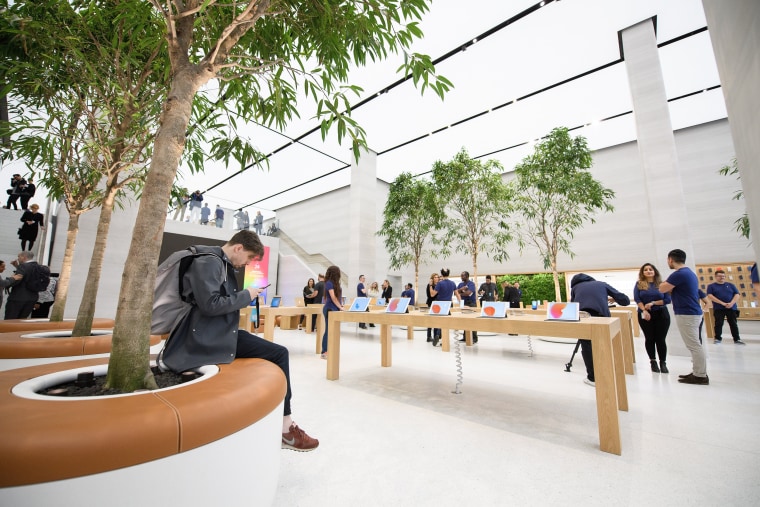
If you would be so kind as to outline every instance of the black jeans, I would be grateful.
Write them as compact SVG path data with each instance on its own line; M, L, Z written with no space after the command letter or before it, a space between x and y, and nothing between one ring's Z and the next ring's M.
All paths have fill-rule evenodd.
M258 358L266 360L275 364L280 367L286 377L287 385L287 391L284 400L284 416L291 415L291 407L290 403L292 395L289 373L289 353L287 348L281 345L274 343L252 334L244 330L238 330L238 336L236 354L236 358Z
M585 364L587 372L587 378L591 381L595 382L593 358L592 345L591 340L580 340L581 346L581 354ZM592 316L600 316L597 311L583 308L581 308L582 311L586 311Z
M729 327L734 341L740 340L739 331L737 321L736 311L732 309L722 308L718 308L714 306L713 311L715 323L714 332L714 336L715 340L722 340L722 332L724 320L728 320Z
M638 312L638 321L645 338L645 348L650 360L655 360L658 356L660 361L666 361L667 351L666 339L670 324L670 316L667 307L650 313L650 321L644 320L641 316L641 312Z

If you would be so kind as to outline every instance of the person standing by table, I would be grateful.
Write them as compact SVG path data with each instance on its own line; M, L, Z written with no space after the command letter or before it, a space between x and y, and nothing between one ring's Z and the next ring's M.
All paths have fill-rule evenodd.
M481 284L478 293L481 302L491 302L496 301L497 295L497 288L496 284L492 283L492 279L491 275L486 275L485 279L485 283Z
M415 305L415 291L414 291L412 283L407 283L405 287L405 290L401 292L401 297L406 297L410 299L409 303L410 307Z
M365 284L365 275L360 275L356 290L357 297L368 297L368 291ZM366 329L367 327L366 323L359 323L359 329Z
M328 316L330 311L342 311L342 306L341 301L342 293L340 283L341 276L339 267L333 265L328 268L325 275L325 291L323 313L325 321L325 327L322 341L321 356L322 359L327 359L328 329Z
M382 288L381 297L385 300L386 304L392 297L392 287L387 279L385 279L382 284Z
M440 277L435 286L430 292L434 297L436 301L446 301L451 302L455 295L458 302L461 299L455 283L449 279L450 270L446 268L442 268L440 271ZM432 345L437 347L441 339L441 328L435 328L434 331Z
M639 270L639 278L634 288L634 300L638 307L638 321L645 338L645 348L650 360L651 371L657 373L669 373L666 363L667 349L666 339L670 324L670 317L667 305L671 303L671 298L669 294L664 294L659 290L659 286L662 281L660 273L655 266L650 263L646 263ZM656 358L656 353L659 358L659 367Z
M574 275L571 281L571 302L578 302L580 310L585 311L592 316L607 317L611 316L608 303L610 297L621 306L626 306L630 304L630 298L606 283L599 281L584 273ZM580 340L582 356L587 370L587 376L583 382L594 387L595 383L592 344L591 340Z
M684 375L679 375L679 383L702 385L709 385L709 379L706 369L706 356L702 345L699 340L699 327L703 312L699 302L698 288L699 284L696 274L685 265L686 259L686 253L678 248L668 252L668 266L675 271L670 274L667 280L661 283L659 288L661 293L670 293L677 326L686 348L690 351L692 359L692 372Z
M306 285L303 289L304 306L307 306L314 303L317 292L315 288L315 282L313 278L309 278ZM305 314L300 317L299 323L299 328L303 327L305 330L306 326L306 316Z
M436 297L430 292L434 290L435 286L439 280L439 275L436 273L432 273L429 280L428 284L426 286L426 305L429 309ZM433 342L433 328L427 328L427 342Z
M717 269L714 273L716 281L708 285L707 290L707 297L712 302L714 321L714 343L719 345L722 341L722 333L724 320L728 321L731 334L735 344L743 345L745 344L740 337L737 321L738 308L736 303L740 298L740 294L735 285L726 281L726 273L721 269Z
M475 285L473 281L469 279L469 271L464 271L460 274L461 282L457 287L457 295L464 301L464 305L468 307L477 307L477 303L475 289ZM478 338L477 331L472 331L472 340L473 344L478 343ZM457 341L463 342L466 340L465 335L466 331L462 331L462 338Z
M325 275L319 272L317 282L315 285L315 290L316 294L314 298L314 304L321 304L324 298L325 288ZM313 314L311 321L311 331L314 332L316 331L317 314Z

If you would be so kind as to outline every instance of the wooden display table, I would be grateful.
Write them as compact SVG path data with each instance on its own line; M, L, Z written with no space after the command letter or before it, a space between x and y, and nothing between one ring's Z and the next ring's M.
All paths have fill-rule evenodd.
M329 312L328 352L326 376L328 380L337 380L339 376L340 354L340 322L363 322L379 324L381 341L381 366L390 367L392 363L391 325L438 328L442 330L442 347L446 349L450 347L449 329L456 329L503 334L513 333L592 340L594 361L599 439L601 450L615 454L621 454L621 443L617 410L628 411L628 405L620 318L591 317L577 322L547 321L542 317L533 315L511 316L505 319L492 319L480 318L478 313L455 313L449 316L433 316L422 313L394 314L382 312Z
M316 315L317 317L315 339L316 344L315 349L318 355L321 351L321 342L324 331L324 318L322 314L323 304L311 304L305 307L287 306L281 306L273 308L268 306L260 307L260 316L264 318L264 333L263 338L269 341L274 341L275 316L286 316L290 317L294 316L307 315L307 316ZM251 307L241 309L240 327L252 333L252 324L250 318ZM307 332L310 332L310 326L307 325ZM306 320L310 325L310 318Z

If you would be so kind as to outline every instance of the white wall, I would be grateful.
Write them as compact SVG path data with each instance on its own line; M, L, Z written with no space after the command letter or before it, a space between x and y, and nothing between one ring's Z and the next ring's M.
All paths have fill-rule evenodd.
M675 131L676 146L684 185L686 210L694 251L686 253L697 263L722 263L752 261L752 249L733 229L733 223L744 211L743 202L731 199L739 184L734 178L719 175L718 170L731 161L734 151L727 119ZM654 247L643 175L636 143L630 142L594 152L592 174L605 185L615 191L614 212L598 216L595 224L588 224L576 233L572 248L576 255L572 260L567 255L560 255L559 268L563 271L591 271L639 268L644 262L652 262L666 273L665 259L658 259ZM310 253L322 253L338 265L347 260L346 247L348 196L345 188L277 210L281 228ZM515 243L510 248L511 259L503 263L495 263L483 254L479 256L478 274L532 273L545 271L541 260L535 250L527 249L521 255ZM401 279L399 283L392 283L395 292L402 284L414 280L412 267L393 272L388 267L388 256L380 237L376 244L376 268L374 273L365 273L368 280ZM460 253L445 259L427 259L420 268L422 284L431 272L447 266L456 275L462 270L473 271L469 257ZM382 221L382 213L389 185L378 180L377 229ZM681 247L676 243L666 245L665 250ZM654 220L668 220L668 216L659 216ZM510 180L514 174L508 173L504 180Z

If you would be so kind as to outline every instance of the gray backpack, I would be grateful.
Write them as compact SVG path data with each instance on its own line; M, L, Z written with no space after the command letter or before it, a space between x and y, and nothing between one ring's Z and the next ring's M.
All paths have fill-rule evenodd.
M183 278L187 270L194 260L201 256L213 256L220 258L215 253L207 252L198 252L194 245L184 250L173 253L158 267L156 279L151 322L151 334L158 335L170 333L173 329L190 311L194 303L192 295L184 296Z

